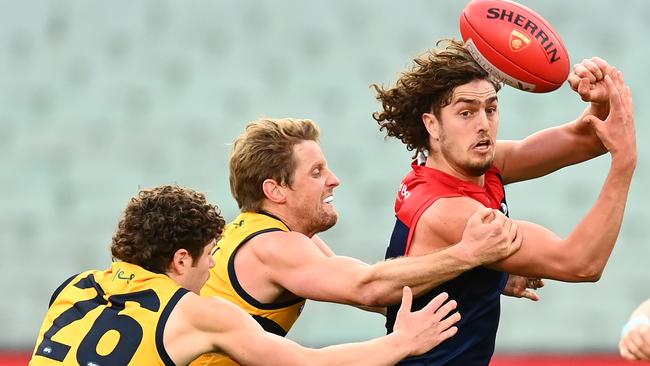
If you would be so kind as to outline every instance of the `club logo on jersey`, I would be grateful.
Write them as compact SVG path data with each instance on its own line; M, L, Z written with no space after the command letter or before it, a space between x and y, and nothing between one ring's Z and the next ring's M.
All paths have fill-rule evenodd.
M128 283L135 278L135 274L133 273L129 274L131 275L126 276L124 271L123 270L119 270L113 278L114 281L117 277L117 279L124 280Z
M521 51L526 48L527 48L531 41L529 37L516 29L513 29L510 35L510 49L515 52Z

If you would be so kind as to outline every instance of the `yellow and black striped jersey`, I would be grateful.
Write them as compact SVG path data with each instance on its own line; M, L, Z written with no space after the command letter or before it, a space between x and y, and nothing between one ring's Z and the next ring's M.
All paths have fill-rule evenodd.
M225 299L235 304L250 314L266 331L280 335L285 336L300 314L306 299L300 298L284 302L270 303L261 303L246 292L239 283L234 266L234 258L239 249L255 236L272 231L289 231L285 224L277 218L265 213L243 212L227 226L222 237L215 247L213 257L215 261L215 265L211 270L209 279L200 292L202 296L217 296ZM192 366L223 365L239 365L223 354L207 353L191 363Z
M90 270L71 277L60 286L54 293L40 331L29 366L50 365L72 365L95 366L122 365L174 365L163 346L163 331L169 315L176 304L188 291L182 288L168 276L148 271L139 266L124 262L114 262L107 271Z

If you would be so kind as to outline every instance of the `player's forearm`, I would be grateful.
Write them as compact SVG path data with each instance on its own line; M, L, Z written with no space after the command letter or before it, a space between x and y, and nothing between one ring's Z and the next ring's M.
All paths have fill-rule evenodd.
M504 183L507 184L541 177L568 166L583 162L603 154L608 151L591 128L586 124L581 122L583 117L590 113L588 109L576 120L562 125L542 130L537 132L517 143L510 153L506 155L502 168Z
M592 114L600 116L602 113L595 113L592 107L588 107L577 119L566 124L550 128L540 132L539 141L542 146L552 154L558 154L548 159L550 163L555 162L560 162L564 165L557 167L557 169L570 165L585 161L608 152L592 128L587 124L582 121L585 116ZM607 114L601 118L606 118Z
M461 245L454 245L441 251L422 256L408 257L403 257L379 263L369 267L360 280L360 292L364 306L384 306L400 302L402 286L410 286L416 297L442 284L479 265L478 259L474 257Z
M389 335L364 342L352 343L327 347L320 349L310 350L309 362L304 364L320 366L330 365L333 366L343 366L347 365L362 366L373 366L394 365L401 360L408 356L407 343L411 340L405 340L393 333Z
M599 279L616 242L622 222L628 194L634 168L634 163L614 160L611 168L596 203L575 229L564 242L565 247L563 251L565 260L570 266L572 272L577 276L574 280L581 281L595 281Z
M393 365L409 355L412 341L397 334L393 333L386 336L358 343L349 343L316 349L304 347L286 338L270 334L251 340L245 341L243 336L240 342L233 342L233 344L247 345L245 347L236 347L226 352L240 364L256 366L301 366L305 365L324 366L352 366L361 365L374 366Z
M356 305L357 308L368 312L372 312L380 314L386 316L387 312L387 310L385 306L370 306L360 305Z

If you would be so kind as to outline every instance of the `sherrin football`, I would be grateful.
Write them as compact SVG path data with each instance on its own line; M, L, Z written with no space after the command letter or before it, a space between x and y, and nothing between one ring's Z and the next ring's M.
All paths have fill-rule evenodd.
M461 35L473 57L489 73L505 83L521 90L540 93L550 92L560 87L568 77L570 64L569 55L559 35L545 19L531 9L512 1L504 0L474 0L469 3L461 13L460 22Z

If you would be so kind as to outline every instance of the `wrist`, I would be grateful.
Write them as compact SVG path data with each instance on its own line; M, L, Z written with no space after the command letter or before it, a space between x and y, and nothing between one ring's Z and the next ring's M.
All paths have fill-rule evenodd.
M637 160L636 153L632 154L626 154L619 152L612 154L612 169L618 170L619 174L623 174L627 173L630 177L632 176L637 164Z
M449 253L453 256L459 265L459 266L466 270L479 266L484 264L481 258L480 253L476 253L471 246L466 244L462 239L461 241L454 245L449 249Z
M591 102L586 112L586 114L590 114L595 116L600 119L603 120L608 117L609 111L609 104L608 102L600 103L595 102Z
M402 331L395 328L393 332L385 336L386 341L389 345L390 349L396 350L400 351L398 357L402 359L413 355L415 351L411 349L413 343L411 339Z
M621 333L621 337L625 337L626 334L631 330L639 326L650 325L650 318L649 318L645 315L637 315L639 316L634 316L626 323L622 329Z

